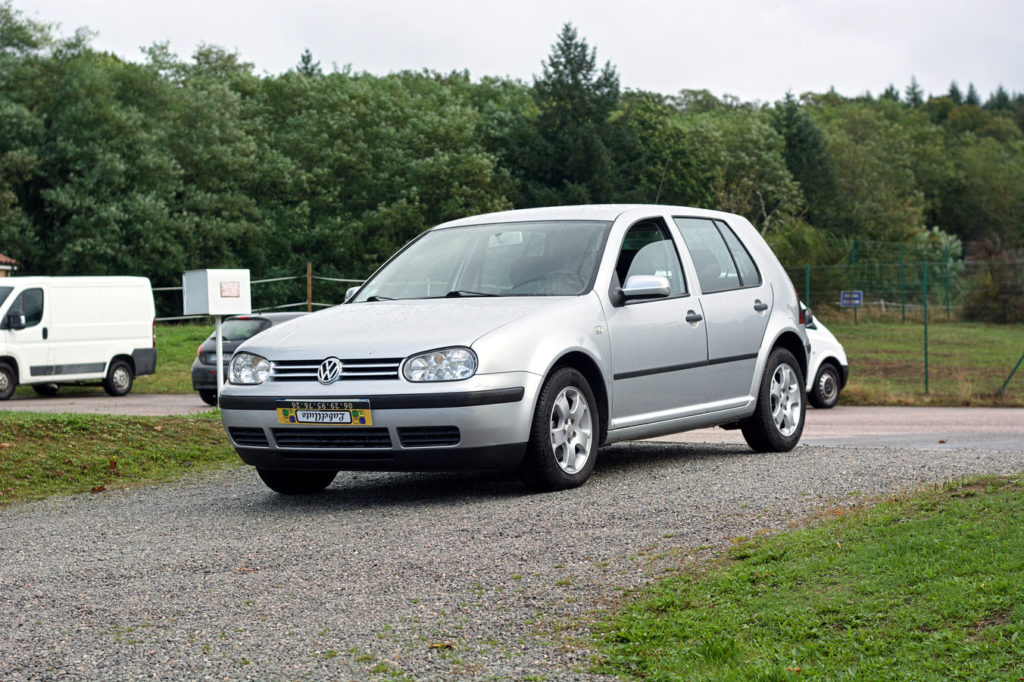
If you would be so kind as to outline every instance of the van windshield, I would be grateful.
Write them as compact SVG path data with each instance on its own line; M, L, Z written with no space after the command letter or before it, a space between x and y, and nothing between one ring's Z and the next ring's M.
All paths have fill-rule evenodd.
M11 292L13 291L13 287L0 287L0 306L2 306Z

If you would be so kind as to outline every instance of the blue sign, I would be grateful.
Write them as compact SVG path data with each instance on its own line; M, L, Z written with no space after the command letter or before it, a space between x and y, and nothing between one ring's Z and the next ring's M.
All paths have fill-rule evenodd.
M841 307L861 307L863 299L863 290L849 290L851 291L841 290L840 303Z

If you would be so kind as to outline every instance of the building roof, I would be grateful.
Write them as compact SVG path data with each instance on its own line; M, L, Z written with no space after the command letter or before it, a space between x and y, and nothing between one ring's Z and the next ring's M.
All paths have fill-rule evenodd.
M18 261L5 255L0 252L0 265L17 265Z

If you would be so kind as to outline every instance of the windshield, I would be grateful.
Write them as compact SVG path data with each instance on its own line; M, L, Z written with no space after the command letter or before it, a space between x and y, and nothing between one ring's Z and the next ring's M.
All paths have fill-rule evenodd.
M483 225L449 228L428 232L401 252L365 285L353 302L468 296L567 296L583 294L589 287L611 222L601 221L548 221Z
M2 306L11 292L13 291L13 287L0 287L0 306Z

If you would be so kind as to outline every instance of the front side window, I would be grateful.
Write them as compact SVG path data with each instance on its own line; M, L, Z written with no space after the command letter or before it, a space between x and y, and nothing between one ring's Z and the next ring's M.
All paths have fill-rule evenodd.
M671 285L671 295L681 295L687 292L685 280L677 252L665 226L660 220L653 219L640 222L630 227L624 238L616 264L616 273L620 286L624 286L629 277L637 275L648 275L665 277Z
M352 302L468 296L569 296L582 294L589 288L611 223L602 221L538 221L532 222L480 225L448 228L427 232L401 252L367 283Z
M23 291L14 301L8 311L21 310L25 317L25 324L26 328L33 327L41 322L43 315L43 290L40 288L31 288Z

